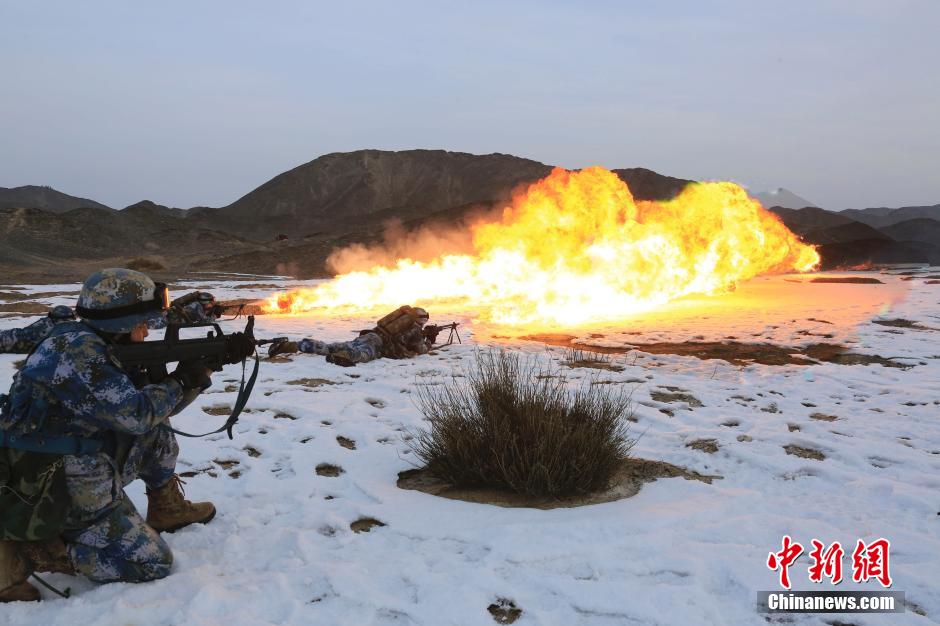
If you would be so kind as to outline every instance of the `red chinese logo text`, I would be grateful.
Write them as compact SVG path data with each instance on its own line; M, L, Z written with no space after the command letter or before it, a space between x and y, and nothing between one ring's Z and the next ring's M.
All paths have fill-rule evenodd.
M886 589L892 585L889 560L890 540L879 538L866 544L863 540L859 539L852 554L852 581L859 583L865 583L872 579L876 580ZM816 538L811 540L812 550L807 553L812 561L808 569L809 580L814 583L822 583L825 577L834 585L838 585L843 579L843 560L846 554L841 544L837 541L828 546ZM781 551L769 553L766 564L769 569L779 572L779 585L787 590L792 588L788 569L803 553L804 547L786 534L782 539Z
M775 553L770 553L767 560L767 566L772 570L780 570L780 585L786 589L791 588L788 570L789 566L796 560L803 551L803 545L791 541L790 535L784 535L782 542L782 551Z

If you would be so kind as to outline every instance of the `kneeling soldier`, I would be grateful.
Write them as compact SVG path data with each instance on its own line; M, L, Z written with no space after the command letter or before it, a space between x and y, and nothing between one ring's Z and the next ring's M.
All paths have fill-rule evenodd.
M110 353L109 344L144 341L149 325L161 320L169 303L165 286L136 271L109 268L92 275L82 287L76 312L83 320L58 324L32 354L14 380L8 397L0 396L0 496L0 601L39 600L38 590L25 581L32 573L48 571L83 574L95 582L143 582L168 576L173 555L158 531L171 531L196 522L206 523L216 514L212 503L193 503L185 500L175 468L179 447L167 421L187 390L202 386L210 372L200 365L179 369L159 383L138 386ZM146 522L123 491L126 485L139 477L147 486L148 508Z

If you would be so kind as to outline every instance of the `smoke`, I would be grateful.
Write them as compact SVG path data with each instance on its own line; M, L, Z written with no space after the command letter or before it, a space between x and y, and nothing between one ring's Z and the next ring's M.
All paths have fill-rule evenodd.
M486 207L474 207L454 222L435 221L411 230L406 229L400 220L394 219L385 223L381 243L366 245L357 243L332 252L326 262L328 269L337 274L343 274L355 271L365 271L380 267L394 267L397 261L405 259L422 262L428 262L445 255L470 254L474 253L473 230L476 224L498 220L499 210Z

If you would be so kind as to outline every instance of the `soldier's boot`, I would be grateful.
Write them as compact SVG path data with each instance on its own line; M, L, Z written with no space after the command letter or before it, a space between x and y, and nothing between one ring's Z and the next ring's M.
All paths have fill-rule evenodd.
M26 582L28 577L33 573L29 563L22 553L19 542L5 541L0 541L0 603L20 601L38 601L42 598L37 588Z
M354 367L357 363L339 353L331 353L326 356L326 361L330 363L344 367Z
M172 532L194 523L207 523L212 520L216 513L214 505L209 502L191 502L185 499L185 494L182 487L183 481L175 473L167 484L157 489L147 491L148 503L148 508L146 520L151 527L159 532Z
M326 358L327 362L344 367L353 367L357 364L356 354L345 345L338 345L330 346Z
M268 354L270 358L280 354L295 353L299 351L298 343L291 341L276 341L269 346Z
M42 541L25 542L21 544L22 555L31 563L33 572L41 572L62 573L72 575L77 574L68 555L65 543L58 537Z

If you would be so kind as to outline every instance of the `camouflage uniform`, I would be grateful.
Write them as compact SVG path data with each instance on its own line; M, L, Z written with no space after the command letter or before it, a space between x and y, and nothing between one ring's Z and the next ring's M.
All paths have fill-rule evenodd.
M150 489L160 488L173 476L179 447L165 420L182 398L182 387L173 378L138 389L110 356L106 342L83 322L59 324L29 358L16 379L10 393L14 420L17 406L26 407L37 392L51 394L50 403L54 407L41 431L49 435L62 435L105 440L107 451L81 456L65 455L66 487L71 500L63 536L75 570L98 582L121 580L135 582L164 577L169 573L172 556L167 545L142 519L124 492L124 486L140 476ZM26 428L29 420L21 420L11 426Z
M404 333L386 341L379 332L372 331L363 333L352 341L330 343L308 338L302 339L297 345L299 351L326 356L330 358L338 357L353 363L365 363L382 357L391 358L407 358L428 353L430 346L423 334L421 325L416 323Z
M381 357L384 341L378 333L370 332L363 334L351 341L343 342L327 343L319 340L306 338L298 342L298 349L302 352L327 356L337 354L354 363L365 363Z
M172 378L138 388L112 355L102 333L127 331L128 319L60 322L33 352L15 378L9 396L9 411L4 413L0 428L14 436L37 432L49 437L62 436L101 440L105 445L100 453L64 456L65 480L70 501L63 536L69 558L76 571L97 582L125 581L140 582L168 576L173 554L157 532L144 521L124 492L125 484L142 477L149 490L161 488L172 479L179 448L166 420L184 396L181 384ZM79 296L79 311L94 309L99 299L118 298L143 300L145 296L126 292L136 287L128 270L104 270L95 277L105 276L95 292ZM164 313L157 311L136 314L134 319L151 324Z
M24 328L9 329L0 331L0 353L29 353L46 337L57 324L67 321L74 320L74 312L68 307L59 305L53 308L48 315Z

